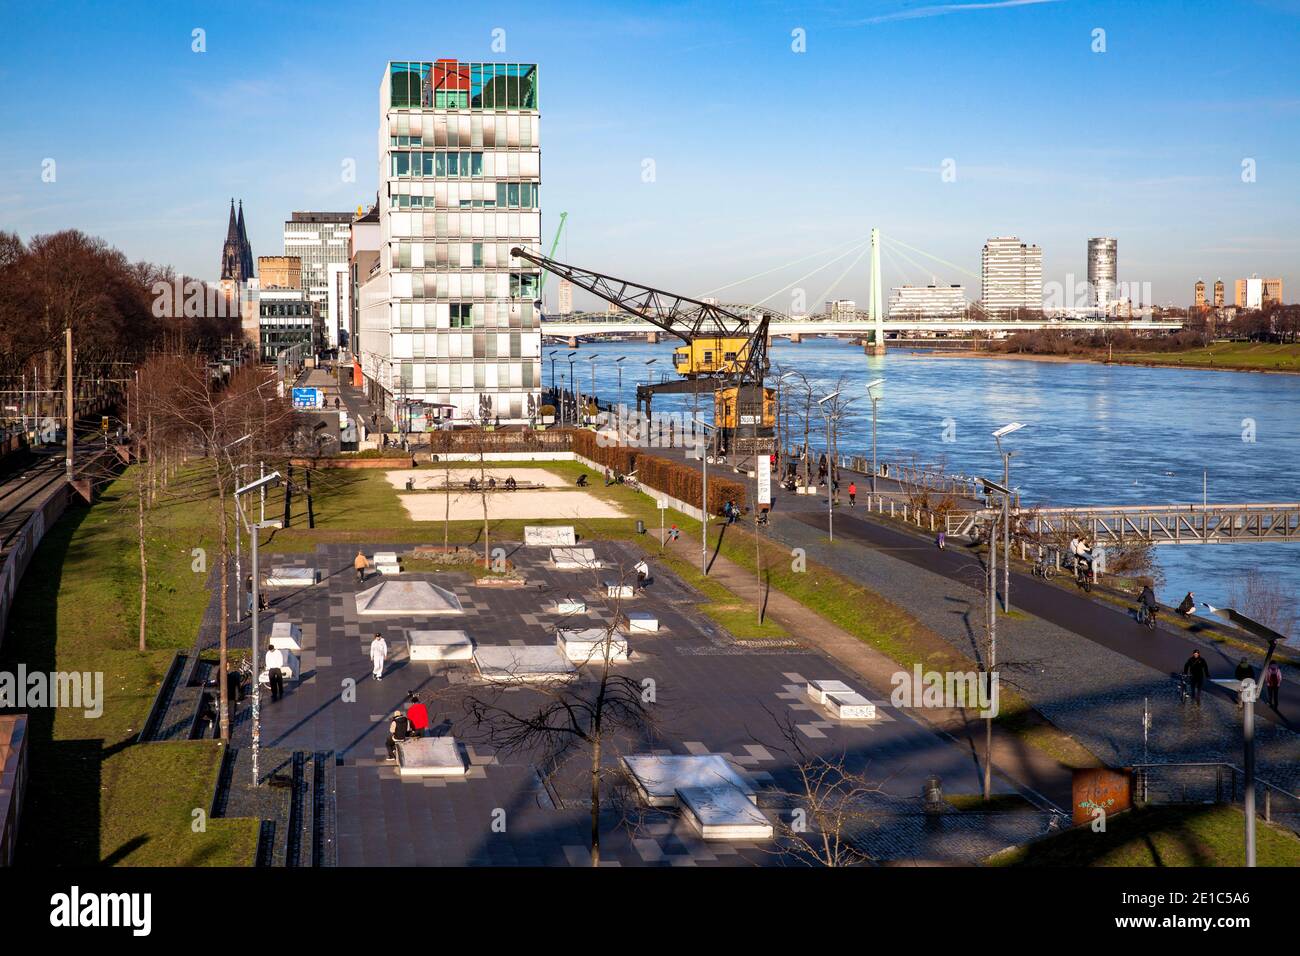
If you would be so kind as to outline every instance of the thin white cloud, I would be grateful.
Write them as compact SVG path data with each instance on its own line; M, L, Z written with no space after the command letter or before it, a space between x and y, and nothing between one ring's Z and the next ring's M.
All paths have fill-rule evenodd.
M992 0L991 2L942 4L915 8L910 10L903 10L858 21L854 25L870 25L893 21L919 19L941 16L953 13L1010 8L1060 2L1062 0Z

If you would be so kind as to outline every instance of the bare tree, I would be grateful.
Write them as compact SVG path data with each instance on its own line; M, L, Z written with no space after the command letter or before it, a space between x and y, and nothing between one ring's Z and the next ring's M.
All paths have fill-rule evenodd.
M621 740L643 741L654 732L650 706L653 701L635 678L617 672L614 667L621 615L621 592L629 574L619 565L613 620L604 629L604 639L596 644L588 660L581 662L579 675L568 680L527 681L521 678L499 681L467 697L467 709L476 727L484 734L488 743L507 753L529 753L548 779L555 780L569 763L587 753L587 789L590 808L590 858L593 868L600 862L602 792L609 779L621 779L621 775L604 765ZM522 688L523 694L507 693Z
M1296 624L1296 595L1288 592L1277 577L1256 569L1250 569L1235 576L1230 584L1228 602L1233 609L1278 633L1291 634Z

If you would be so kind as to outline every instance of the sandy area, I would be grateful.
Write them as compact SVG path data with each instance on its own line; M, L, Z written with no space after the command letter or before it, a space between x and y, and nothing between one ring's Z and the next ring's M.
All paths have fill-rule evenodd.
M522 489L513 492L497 491L488 494L488 514L490 519L581 519L626 517L625 511L582 490L534 490ZM447 511L446 495L434 493L402 494L398 497L414 521L442 521ZM468 520L481 521L483 517L481 494L465 491L452 493L450 504L450 521ZM514 472L516 480L522 480L521 472Z
M393 489L404 490L407 478L414 478L414 489L426 489L443 490L445 479L449 476L453 487L480 476L480 470L476 467L453 467L448 471L435 465L416 469L389 470L384 473ZM513 476L518 483L549 488L572 487L572 483L562 477L541 468L502 468L489 465L482 470L486 478L495 478L499 486L503 484L507 477Z

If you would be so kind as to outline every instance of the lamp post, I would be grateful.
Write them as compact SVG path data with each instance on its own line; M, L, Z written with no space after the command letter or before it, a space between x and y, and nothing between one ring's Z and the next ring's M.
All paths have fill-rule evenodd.
M996 559L997 555L996 536L996 524L990 530L990 540L987 584L988 588L987 615L987 627L989 635L988 671L991 691L991 681L997 658L996 631ZM983 782L983 796L986 801L991 798L991 776L992 716L986 719L986 749ZM984 485L986 495L990 498L996 493L1001 493L1005 500L1009 495L1007 488L982 477L979 481Z
M569 390L573 397L574 423L577 423L576 379L574 371L574 356L578 354L576 350L568 352L567 356L570 368L568 381L569 385Z
M1010 612L1009 581L1009 573L1011 558L1010 550L1009 515L1010 488L1009 477L1009 461L1014 452L1008 451L1004 453L1001 444L1001 439L1025 427L1025 423L1013 422L992 432L1000 456L1003 461L1003 485L1007 490L1003 497L1003 611ZM996 547L995 542L991 538L991 546Z
M692 417L692 423L699 428L705 437L700 441L701 457L703 469L702 488L702 496L701 571L706 577L708 573L707 550L707 525L710 515L708 504L707 490L708 462L709 454L707 446L707 432L712 426L698 418Z
M236 585L238 597L236 601L236 623L242 622L242 570L241 566L242 548L240 533L240 523L237 519L235 523L235 557ZM234 441L227 448L227 452L248 440L252 437L251 432ZM237 475L240 466L237 465L231 470Z
M591 369L591 399L596 405L597 414L599 411L598 395L597 391L595 375L596 361L599 357L598 354L592 354L589 358Z
M617 385L618 394L617 398L620 404L622 400L621 389L622 391L621 376L621 363L626 360L626 356L620 356L614 360L616 367L618 384Z
M258 556L258 546L260 531L263 527L282 527L282 521L250 523L244 515L241 496L251 491L264 489L279 483L281 476L276 470L235 491L235 498L239 519L247 525L252 545L252 615L250 641L252 672L252 710L251 717L253 786L259 785L260 723L260 669L258 665L258 657L260 634L260 590Z
M558 399L558 393L556 393L556 384L555 365L557 350L553 349L548 352L548 356L550 360L551 370L551 386L553 394L556 394Z
M1258 695L1258 685L1255 681L1248 679L1240 682L1232 681L1217 682L1227 685L1236 685L1243 704L1243 741L1244 799L1246 859L1246 867L1256 867L1255 786L1254 704ZM1286 636L1262 624L1231 608L1216 608L1203 601L1203 606L1213 614L1269 642L1268 650L1261 668L1261 681L1272 660L1277 645Z
M833 542L833 509L834 463L830 456L831 446L831 418L835 413L833 407L829 410L826 403L834 400L839 394L839 390L837 390L818 400L817 403L823 414L826 426L828 462L827 488L828 514L828 540Z
M783 436L783 433L786 429L786 419L783 402L784 388L784 382L795 374L794 372L785 372L776 379L776 400L778 461L782 463L787 453L786 443L789 435Z
M874 496L877 491L877 476L878 472L877 457L877 411L878 403L882 395L877 392L883 387L884 379L880 378L869 382L865 387L872 404L872 459L871 492Z

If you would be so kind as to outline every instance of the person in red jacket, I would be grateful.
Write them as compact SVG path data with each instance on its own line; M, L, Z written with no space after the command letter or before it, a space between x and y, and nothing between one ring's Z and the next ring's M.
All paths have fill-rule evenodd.
M848 493L851 506L855 505L857 490L855 482L851 481L848 489Z
M426 736L430 723L428 710L425 704L421 702L416 692L409 692L408 697L408 703L406 714L413 736L420 737Z

